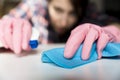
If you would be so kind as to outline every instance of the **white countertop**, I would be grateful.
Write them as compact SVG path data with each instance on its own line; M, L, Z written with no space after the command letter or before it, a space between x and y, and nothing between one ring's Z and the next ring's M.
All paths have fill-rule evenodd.
M120 58L116 59L102 59L85 65L72 69L64 69L51 64L43 63L41 61L41 55L42 51L50 49L57 47L62 47L65 45L63 44L56 44L52 45L53 44L49 45L39 46L38 49L35 50L30 52L31 54L22 57L18 57L14 54L9 54L13 52L1 52L0 55L0 80L120 80ZM25 54L25 51L24 53L21 54Z

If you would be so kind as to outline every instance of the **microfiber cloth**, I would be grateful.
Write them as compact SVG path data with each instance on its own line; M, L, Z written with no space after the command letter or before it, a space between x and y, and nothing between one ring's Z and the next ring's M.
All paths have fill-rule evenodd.
M69 68L69 69L77 67L91 62L96 61L98 57L97 53L96 49L97 51L96 44L97 43L94 43L91 50L90 56L88 60L82 60L81 55L82 47L83 45L80 46L78 50L77 49L75 56L74 54L73 58L69 59L67 59L63 56L64 52L64 48L56 48L46 51L43 52L42 57L42 62L48 63L52 63L57 65L58 66L62 67L63 68ZM110 57L119 56L120 54L120 44L118 43L108 43L104 49L102 53L102 57Z

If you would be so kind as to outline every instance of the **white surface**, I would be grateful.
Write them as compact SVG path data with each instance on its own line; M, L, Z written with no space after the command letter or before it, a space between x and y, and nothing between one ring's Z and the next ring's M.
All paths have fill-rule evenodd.
M39 48L34 51L30 52L32 53L28 55L23 57L18 57L14 54L10 54L10 52L1 52L0 57L0 80L120 80L120 59L106 59L98 60L98 61L87 64L73 69L64 69L51 64L43 63L41 61L41 52L45 50L50 49L56 47L60 47L65 45L59 45L55 44L57 45L39 46ZM24 52L23 54L25 54Z

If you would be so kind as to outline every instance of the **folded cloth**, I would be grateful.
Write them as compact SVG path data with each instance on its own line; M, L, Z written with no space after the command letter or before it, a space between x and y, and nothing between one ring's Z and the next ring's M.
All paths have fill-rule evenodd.
M58 66L65 68L75 68L75 67L83 65L97 60L98 57L97 53L96 49L97 51L96 47L96 43L94 43L91 50L90 57L88 60L82 60L81 56L82 46L82 44L77 51L76 52L76 53L73 58L69 59L67 59L63 56L64 52L64 48L57 48L46 51L43 52L42 57L42 62L48 63L52 63L57 65ZM102 52L102 57L110 57L119 56L120 54L120 44L118 43L108 43Z

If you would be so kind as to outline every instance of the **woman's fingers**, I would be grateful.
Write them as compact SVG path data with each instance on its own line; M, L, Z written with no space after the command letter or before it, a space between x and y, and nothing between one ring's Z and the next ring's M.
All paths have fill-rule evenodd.
M72 35L75 34L77 33L75 32L79 32L81 30L88 29L89 31L90 25L91 25L93 24L86 23L81 25L80 25L73 30L72 31Z
M22 49L27 50L29 46L29 42L31 37L32 31L32 27L29 22L28 22L24 20L23 21L24 25L22 29L22 37L23 35L22 40Z
M108 42L109 42L110 38L111 37L107 36L109 35L104 32L102 32L99 38L97 44L97 48L98 58L99 60L102 56L102 51L105 47Z
M6 43L11 50L13 50L12 37L12 25L13 21L10 19L5 19L6 24L4 30L4 35L6 36L4 36Z
M71 34L65 46L64 55L64 57L68 58L72 58L78 48L85 38L86 35L88 31L88 27L87 27L85 28L84 28L80 30L75 32L75 31L71 33ZM84 25L83 27L85 27Z
M22 48L22 33L23 23L20 19L16 20L18 21L14 20L13 27L13 49L16 54L19 54L21 52Z
M89 58L91 49L92 49L92 46L94 42L98 37L99 33L98 30L92 27L91 27L87 35L86 36L85 40L84 41L82 52L82 58L83 60L87 60Z
M0 41L3 46L7 49L8 49L8 46L6 42L4 36L5 38L4 32L5 28L4 30L5 26L4 28L5 24L5 21L1 20L0 21Z
M17 54L21 53L22 49L23 50L29 51L31 49L29 45L29 41L31 37L32 32L32 28L28 21L22 19L14 18L6 18L8 19L4 19L0 20L0 40L2 43L4 47L8 49L8 48L12 50Z

